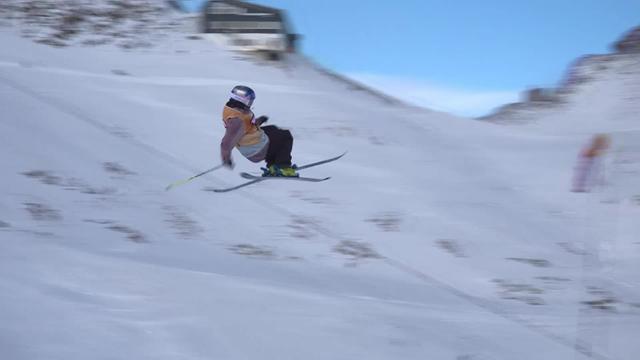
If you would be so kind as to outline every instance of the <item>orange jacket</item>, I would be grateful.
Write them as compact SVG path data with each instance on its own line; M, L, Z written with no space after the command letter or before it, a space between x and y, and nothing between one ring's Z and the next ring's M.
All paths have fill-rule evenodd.
M231 160L231 153L233 148L237 147L241 154L251 161L256 162L263 161L268 150L268 138L262 129L253 123L254 115L251 111L244 111L225 106L222 118L226 129L225 134L221 142L221 155L223 163Z
M256 126L252 122L254 118L254 115L251 111L245 112L225 106L223 112L222 118L225 125L225 128L229 125L229 121L234 118L240 119L243 123L244 134L235 146L243 146L254 145L260 142L261 134L262 130L261 130Z

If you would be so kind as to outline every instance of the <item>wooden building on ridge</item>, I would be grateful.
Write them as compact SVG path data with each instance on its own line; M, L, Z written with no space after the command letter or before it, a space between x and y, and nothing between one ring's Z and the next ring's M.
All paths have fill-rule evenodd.
M236 50L257 51L264 51L278 53L295 51L298 36L292 32L284 11L239 0L209 0L203 8L203 14L202 31L206 37L217 41Z

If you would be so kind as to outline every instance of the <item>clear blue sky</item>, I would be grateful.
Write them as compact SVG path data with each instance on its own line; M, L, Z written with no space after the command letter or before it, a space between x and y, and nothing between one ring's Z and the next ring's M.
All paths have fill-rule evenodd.
M498 104L514 99L521 90L534 86L552 86L560 80L568 64L583 54L607 52L610 44L632 27L640 25L640 0L467 0L451 1L407 0L385 1L355 0L257 0L252 2L287 10L295 30L304 36L302 43L303 52L325 66L374 85L405 94L393 94L424 105L465 115L480 115ZM185 1L194 5L202 1Z

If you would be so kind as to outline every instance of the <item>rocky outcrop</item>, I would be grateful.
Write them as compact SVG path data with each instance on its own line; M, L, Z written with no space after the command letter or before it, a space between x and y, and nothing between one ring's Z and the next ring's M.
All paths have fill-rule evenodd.
M573 91L575 87L591 82L597 74L609 68L611 62L615 60L616 55L586 55L573 62L569 67L564 78L559 85L559 91L565 93L569 93Z
M617 53L623 54L627 54L631 53L640 54L640 26L639 26L629 32L613 45L613 47Z
M526 91L524 95L525 101L530 102L537 102L551 103L559 101L558 95L555 89L545 88L534 88Z
M15 25L19 25L22 35L40 43L60 47L77 44L88 45L114 44L124 48L148 47L166 30L176 26L168 11L173 11L166 2L155 0L2 0L7 2L0 6L0 17L11 22Z

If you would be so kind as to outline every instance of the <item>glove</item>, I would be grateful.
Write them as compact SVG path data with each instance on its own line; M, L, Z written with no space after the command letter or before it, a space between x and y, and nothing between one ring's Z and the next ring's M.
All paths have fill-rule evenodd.
M269 118L268 116L264 116L264 115L255 119L254 122L257 127L260 127L262 124L267 122Z
M235 165L232 160L233 159L230 158L223 160L223 165L229 169L233 169Z

